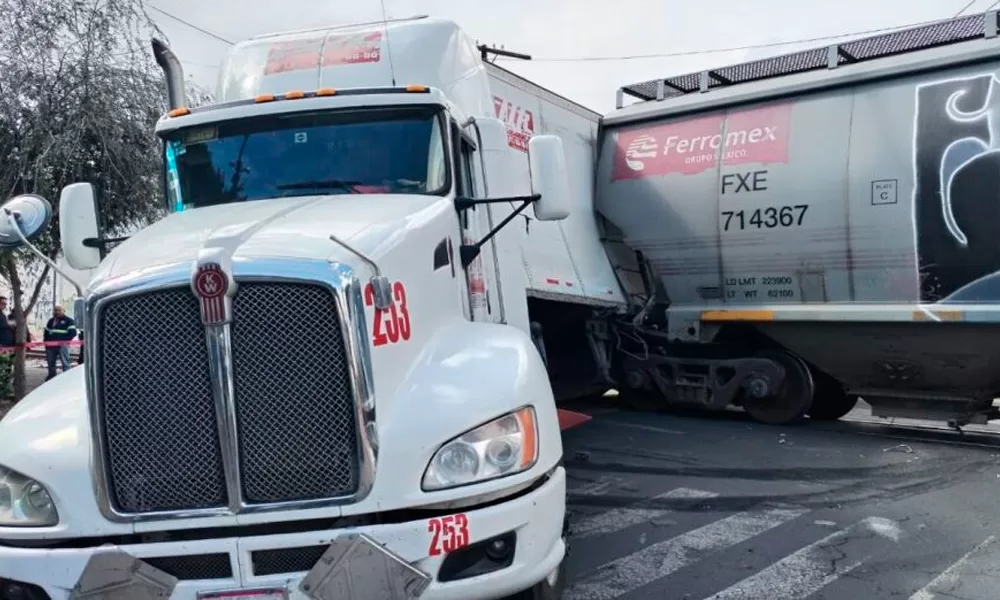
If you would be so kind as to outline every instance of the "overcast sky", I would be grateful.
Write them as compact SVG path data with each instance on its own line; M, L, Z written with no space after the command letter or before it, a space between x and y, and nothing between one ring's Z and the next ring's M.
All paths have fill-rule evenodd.
M596 110L606 112L614 108L615 90L621 85L830 43L826 40L761 48L682 55L720 48L736 48L823 37L951 17L964 8L964 14L985 11L995 0L842 0L821 2L802 0L384 0L390 19L422 14L453 19L477 40L534 56L532 62L504 60L501 65ZM156 7L232 42L266 32L368 21L382 18L378 0L146 0L150 13L166 32L174 49L196 80L214 90L217 66L228 47L226 43L158 12ZM676 54L662 57L609 60L578 60L590 57L615 57L634 55Z

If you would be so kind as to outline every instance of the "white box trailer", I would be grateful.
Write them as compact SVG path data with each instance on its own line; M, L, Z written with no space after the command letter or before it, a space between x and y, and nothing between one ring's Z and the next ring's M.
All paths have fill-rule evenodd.
M518 151L516 184L520 186L519 194L529 192L527 140L535 134L553 134L562 139L570 180L572 212L565 221L533 222L511 229L519 234L527 280L527 293L530 297L601 306L624 306L626 302L601 240L593 205L598 126L601 115L556 93L488 61L485 65L489 79L496 117L507 124L509 144Z

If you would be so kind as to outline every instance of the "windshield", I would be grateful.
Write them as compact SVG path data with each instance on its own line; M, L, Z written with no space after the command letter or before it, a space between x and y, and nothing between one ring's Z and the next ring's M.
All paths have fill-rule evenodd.
M387 193L440 194L446 193L449 180L438 109L430 107L399 109L370 109L272 115L182 129L167 136L165 146L165 164L168 199L174 211L227 203L302 195Z

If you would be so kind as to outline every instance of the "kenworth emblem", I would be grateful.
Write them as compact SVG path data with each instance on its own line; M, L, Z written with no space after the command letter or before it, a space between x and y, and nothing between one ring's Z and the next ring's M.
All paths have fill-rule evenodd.
M201 257L192 275L191 285L192 290L199 299L202 323L207 326L224 324L229 322L231 318L231 298L233 294L232 283L228 272L217 258Z

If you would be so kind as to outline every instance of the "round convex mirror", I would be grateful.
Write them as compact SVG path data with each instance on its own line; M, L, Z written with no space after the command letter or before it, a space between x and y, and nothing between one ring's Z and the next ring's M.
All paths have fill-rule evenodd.
M28 241L32 241L45 232L52 218L52 210L51 205L44 197L33 194L24 194L12 198L0 207L0 249L13 249L21 247L23 243L9 218L9 214L15 214L20 225L21 232Z

